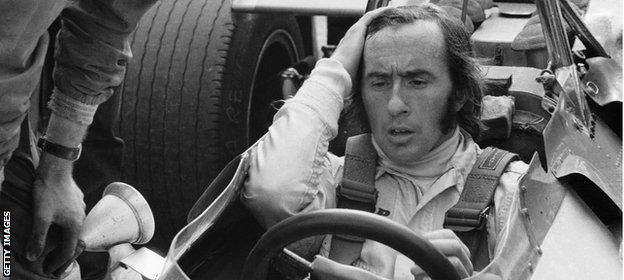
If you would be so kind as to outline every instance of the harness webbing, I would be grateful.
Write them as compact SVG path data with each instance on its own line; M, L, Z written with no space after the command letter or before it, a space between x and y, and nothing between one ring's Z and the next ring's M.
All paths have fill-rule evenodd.
M337 204L337 208L353 209L370 212L374 212L377 200L377 191L375 188L375 179L377 155L372 144L370 134L361 134L347 139L346 147L344 168L342 181L336 192ZM329 258L337 262L350 265L359 258L364 240L366 239L345 235L333 235L331 243Z
M475 270L479 270L489 263L489 252L487 244L487 229L485 225L487 220L487 216L493 203L494 195L497 186L503 173L510 162L518 159L518 155L507 151L491 147L488 147L479 155L476 162L468 176L457 204L447 211L443 227L453 230L469 249L471 253L473 266Z

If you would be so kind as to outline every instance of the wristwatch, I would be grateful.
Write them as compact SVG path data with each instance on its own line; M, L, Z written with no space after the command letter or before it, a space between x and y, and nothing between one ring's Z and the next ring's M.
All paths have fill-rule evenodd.
M43 151L53 155L60 158L68 160L73 161L77 160L80 156L82 148L81 144L77 148L72 148L61 145L48 141L44 135L38 140L37 146Z

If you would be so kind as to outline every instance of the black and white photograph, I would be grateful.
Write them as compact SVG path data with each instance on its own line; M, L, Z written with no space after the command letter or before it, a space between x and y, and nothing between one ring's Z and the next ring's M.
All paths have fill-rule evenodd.
M624 244L622 227L623 33L624 2L617 0L0 0L0 188L2 280L507 280L624 280Z

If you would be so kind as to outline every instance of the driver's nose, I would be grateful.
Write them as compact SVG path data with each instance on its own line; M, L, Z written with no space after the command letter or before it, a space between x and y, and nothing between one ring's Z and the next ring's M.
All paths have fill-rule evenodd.
M404 99L401 86L399 83L394 83L389 101L388 100L387 109L391 116L395 117L403 115L407 115L409 112L409 108Z

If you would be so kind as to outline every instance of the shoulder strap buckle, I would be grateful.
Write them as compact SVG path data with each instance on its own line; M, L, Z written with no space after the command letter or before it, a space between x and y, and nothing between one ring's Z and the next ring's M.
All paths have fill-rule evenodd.
M475 229L479 229L484 226L490 211L490 207L489 205L479 212L478 209L470 209L454 207L449 210L446 214L446 217L444 223L444 227L451 230L460 232L469 231Z
M372 192L365 192L359 191L363 189L357 187L355 188L348 186L352 183L357 184L357 182L343 180L342 184L338 186L336 191L337 201L337 208L352 209L370 212L375 212L376 203L378 196L377 189Z
M487 147L479 156L471 171L468 175L458 202L457 204L447 211L444 223L444 227L457 231L469 231L474 229L478 229L483 227L493 201L495 191L501 177L510 162L518 159L517 155L513 153L495 148Z

